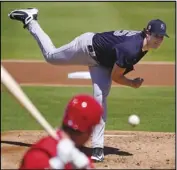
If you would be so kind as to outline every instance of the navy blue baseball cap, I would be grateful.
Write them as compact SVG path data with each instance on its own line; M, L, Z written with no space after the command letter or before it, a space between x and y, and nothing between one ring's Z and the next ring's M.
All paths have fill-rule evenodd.
M157 20L152 20L148 23L147 28L147 30L151 33L157 34L158 35L165 36L169 38L169 37L166 32L166 28L167 30L166 25L162 20L158 19L155 19Z

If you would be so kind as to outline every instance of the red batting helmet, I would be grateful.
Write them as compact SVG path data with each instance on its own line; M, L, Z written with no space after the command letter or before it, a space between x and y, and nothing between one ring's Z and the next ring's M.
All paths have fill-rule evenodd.
M66 108L64 117L63 122L66 125L72 128L81 132L86 132L90 130L96 125L98 124L101 118L103 111L103 109L101 105L91 96L82 94L83 95L77 95L72 98L69 102Z

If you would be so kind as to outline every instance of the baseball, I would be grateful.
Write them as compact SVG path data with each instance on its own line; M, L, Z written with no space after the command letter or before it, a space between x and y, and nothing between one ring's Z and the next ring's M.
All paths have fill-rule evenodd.
M130 117L129 115L128 122L128 123L134 126L138 125L140 122L140 118L136 115L131 115Z

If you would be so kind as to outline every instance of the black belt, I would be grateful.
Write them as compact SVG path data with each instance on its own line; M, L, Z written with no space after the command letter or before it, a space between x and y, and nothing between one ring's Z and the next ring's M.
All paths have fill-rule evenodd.
M89 55L98 63L99 63L97 59L97 57L94 49L92 45L88 45L87 48L89 52Z

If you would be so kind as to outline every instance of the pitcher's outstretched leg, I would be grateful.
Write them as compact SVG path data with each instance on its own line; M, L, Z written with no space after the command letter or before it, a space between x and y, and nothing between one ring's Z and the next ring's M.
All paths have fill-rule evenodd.
M94 34L95 33L86 33L81 35L77 37L69 43L62 46L58 48L55 47L52 41L48 35L46 34L37 21L38 13L38 9L34 8L31 8L27 9L20 9L12 11L9 15L10 19L20 21L24 24L24 28L27 28L28 30L37 42L39 46L46 61L49 63L57 65L63 65L61 64L68 65L93 65L97 64L95 60L91 58L88 51L87 46L92 44L92 38Z

